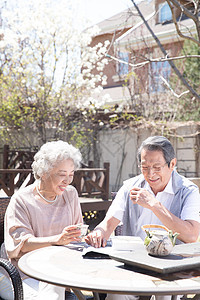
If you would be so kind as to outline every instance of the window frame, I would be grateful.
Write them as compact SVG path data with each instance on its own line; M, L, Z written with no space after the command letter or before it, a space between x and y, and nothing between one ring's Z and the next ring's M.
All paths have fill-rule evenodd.
M124 76L128 74L129 72L129 65L127 64L121 63L123 62L118 61L118 62L116 66L116 71L119 77L122 76ZM125 61L125 62L129 63L129 53L127 52L118 51L117 56L118 54L118 59L121 60Z
M160 79L160 76L162 76L168 83L170 78L171 72L171 67L168 61L159 61L157 62L151 62L149 65L149 89L150 93L160 93L165 92L166 88L162 79Z
M172 13L168 3L163 3L159 5L159 23L163 23L169 21L173 20L172 19Z

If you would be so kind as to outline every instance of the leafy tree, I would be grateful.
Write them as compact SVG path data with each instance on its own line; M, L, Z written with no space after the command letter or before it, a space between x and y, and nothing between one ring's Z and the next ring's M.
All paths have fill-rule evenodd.
M92 36L98 33L98 28L94 27L83 30L86 26L86 22L81 21L80 17L73 10L73 1L59 1L59 4L46 0L25 3L21 6L4 6L1 10L1 21L0 44L1 49L0 64L0 118L1 134L3 141L17 145L29 144L31 146L43 143L48 140L61 138L70 139L82 145L90 143L89 139L88 128L84 127L85 116L82 112L86 109L89 110L91 105L104 100L99 98L99 94L106 79L102 72L107 61L105 57L107 41L104 45L100 43L93 47L90 46ZM75 20L79 20L82 26L78 26ZM99 74L93 73L94 68L98 70Z
M200 61L198 56L200 56L200 47L196 44L189 40L185 40L182 51L181 55L185 57L183 61L177 61L176 64L177 68L182 69L183 76L184 76L194 90L200 95L200 88L199 84L200 74ZM194 120L199 121L200 117L200 111L199 100L187 93L184 94L185 86L179 82L173 76L172 81L173 86L178 86L179 90L178 92L183 94L183 97L180 98L178 102L179 110L177 117L182 120Z
M188 80L194 89L197 90L200 95L200 87L199 83L200 77L200 59L197 57L191 57L187 58L188 55L199 55L200 57L200 47L196 44L188 40L186 40L183 47L182 54L186 56L186 58L184 64L184 70L183 74Z

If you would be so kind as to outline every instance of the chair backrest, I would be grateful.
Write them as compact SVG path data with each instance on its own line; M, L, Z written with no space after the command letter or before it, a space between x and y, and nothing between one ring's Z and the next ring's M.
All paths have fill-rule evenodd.
M0 197L0 246L3 243L4 239L4 218L7 207L10 201L10 197Z
M19 273L15 266L11 264L11 262L5 259L1 258L0 259L0 268L4 268L8 274L8 278L10 283L12 282L12 287L14 294L14 300L22 300L24 299L23 294L23 290L22 281ZM10 197L0 197L0 246L4 241L4 218L7 207L10 201ZM9 289L9 285L7 285L6 287L7 291ZM1 289L2 287L3 282L1 279ZM4 299L5 298L1 298L0 296L0 299Z
M0 299L9 299L13 296L11 295L14 294L14 300L22 300L24 299L23 292L23 287L21 278L19 272L15 266L8 260L6 259L0 258L0 268L3 268L4 270L5 271L3 276L1 276L0 287L1 288L0 295L1 295Z
M120 224L115 228L114 232L115 236L123 235L122 234L122 232L123 226L124 225ZM111 197L112 201L115 199L117 192L111 192Z
M111 197L112 201L115 199L117 192L111 192Z

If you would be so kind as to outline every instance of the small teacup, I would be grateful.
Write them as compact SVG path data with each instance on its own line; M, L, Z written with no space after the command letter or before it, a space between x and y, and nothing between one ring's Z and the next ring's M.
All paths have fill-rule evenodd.
M85 224L77 224L77 229L80 229L81 231L80 239L81 238L83 238L87 233L89 225Z

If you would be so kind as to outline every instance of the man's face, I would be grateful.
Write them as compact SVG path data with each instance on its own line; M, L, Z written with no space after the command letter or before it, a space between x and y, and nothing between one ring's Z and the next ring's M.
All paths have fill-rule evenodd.
M176 160L175 158L171 160L169 168L165 160L162 152L160 151L151 151L143 149L141 153L141 170L143 174L145 179L149 184L155 195L156 194L164 190L170 179L173 170L176 164Z

